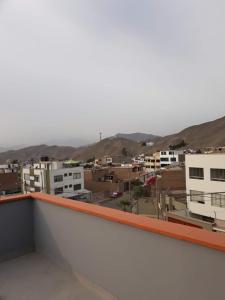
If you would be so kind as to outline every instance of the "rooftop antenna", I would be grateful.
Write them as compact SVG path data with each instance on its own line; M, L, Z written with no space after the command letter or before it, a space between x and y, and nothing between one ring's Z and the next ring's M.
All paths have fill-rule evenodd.
M100 140L101 142L102 138L102 132L99 132Z

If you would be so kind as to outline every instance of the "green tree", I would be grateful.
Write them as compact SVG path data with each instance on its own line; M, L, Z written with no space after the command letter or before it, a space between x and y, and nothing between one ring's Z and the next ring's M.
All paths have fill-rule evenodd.
M136 185L138 186L134 186L133 191L133 195L134 199L138 200L140 198L144 196L145 190L144 192L144 187L140 185Z
M119 203L120 206L122 207L123 211L127 211L130 210L131 204L131 202L127 199L121 199Z

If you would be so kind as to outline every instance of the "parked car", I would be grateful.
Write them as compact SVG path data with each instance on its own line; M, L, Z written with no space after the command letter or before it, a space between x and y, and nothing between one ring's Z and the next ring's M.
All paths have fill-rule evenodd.
M110 197L111 198L117 198L122 196L123 194L123 192L113 192Z

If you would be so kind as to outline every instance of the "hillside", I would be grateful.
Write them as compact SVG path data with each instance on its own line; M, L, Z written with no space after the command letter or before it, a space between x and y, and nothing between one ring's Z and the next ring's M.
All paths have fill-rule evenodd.
M174 145L179 143L183 140L187 145L186 147L200 148L204 147L215 146L225 146L225 116L216 120L197 125L192 126L187 128L176 134L166 136L157 140L152 148L153 149L166 149L170 145Z
M121 138L122 138L138 142L147 141L145 142L155 141L155 140L160 138L161 137L151 134L142 133L136 132L138 133L132 133L128 134L124 133L119 133L114 137Z
M169 145L175 145L179 143L183 140L187 144L186 147L191 148L200 148L210 146L225 146L225 117L209 122L189 127L176 134L171 135L160 138L158 136L155 140L155 143L153 147L142 146L142 144L132 140L114 136L116 137L107 138L97 143L84 147L76 148L68 146L52 146L42 145L27 147L22 149L9 151L0 153L0 163L4 163L8 159L14 160L15 159L23 161L31 159L39 160L40 156L49 156L50 158L61 159L72 158L85 161L94 157L99 158L105 155L113 156L114 160L123 161L137 154L144 153L148 153L160 149L165 149L169 147Z
M17 150L12 150L1 153L0 154L0 163L3 163L8 159L14 160L15 159L19 160L24 161L28 160L32 158L35 160L39 160L41 156L49 156L50 158L61 159L69 158L73 156L73 154L76 150L76 148L64 146L55 146L39 145L37 146L32 146L24 148Z
M94 157L99 158L104 156L105 155L109 155L111 156L116 160L118 157L118 161L131 157L143 151L143 148L140 143L126 139L122 138L113 137L111 138L107 138L101 141L83 149L75 151L74 159L84 160L85 161L89 159Z

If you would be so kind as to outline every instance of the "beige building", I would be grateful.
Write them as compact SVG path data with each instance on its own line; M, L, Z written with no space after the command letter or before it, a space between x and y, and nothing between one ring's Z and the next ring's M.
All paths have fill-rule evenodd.
M148 155L145 156L144 161L144 165L147 171L156 171L160 169L160 152L155 152L155 153Z
M216 224L215 230L221 230L216 227L221 227L225 228L225 154L196 154L194 155L186 155L186 187L188 196L187 199L188 209L190 213L194 214L198 217L202 217L204 221L205 220L210 220Z

